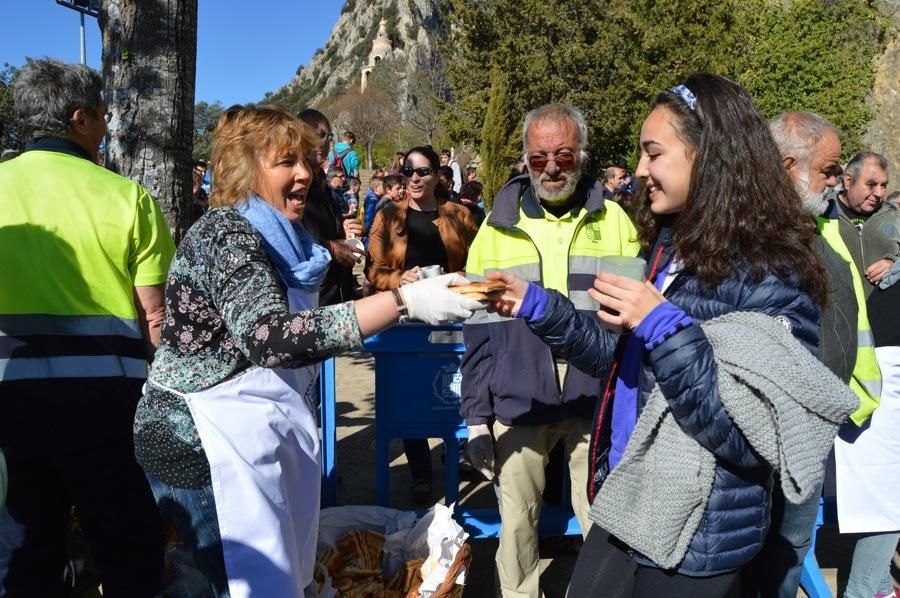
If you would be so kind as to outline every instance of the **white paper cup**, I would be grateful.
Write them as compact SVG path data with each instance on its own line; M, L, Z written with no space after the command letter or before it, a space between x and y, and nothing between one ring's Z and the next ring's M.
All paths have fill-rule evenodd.
M419 273L419 279L425 279L440 276L443 272L441 265L431 265L429 266L421 267Z
M627 256L603 256L600 260L599 272L603 272L628 278L639 281L643 281L646 266L646 262L643 258ZM592 298L592 302L597 310L604 309L601 304ZM606 309L604 310L610 313L617 313L612 310Z
M361 240L357 238L353 237L344 240L343 242L347 245L354 249L354 251L361 254L365 253L365 247Z
M600 271L633 279L639 281L643 281L646 266L646 262L643 258L627 256L603 256L600 262Z

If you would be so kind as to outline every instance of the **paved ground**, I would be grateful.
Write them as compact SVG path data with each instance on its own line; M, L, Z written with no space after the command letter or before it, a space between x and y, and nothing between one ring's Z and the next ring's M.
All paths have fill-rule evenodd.
M337 463L339 504L375 504L374 360L366 353L356 353L338 358L336 387L338 423ZM548 598L562 598L567 584L576 556L567 553L565 544L555 539L541 539L542 578ZM472 542L474 558L465 592L465 598L490 598L494 596L494 554L497 546L495 540L480 540ZM845 583L850 547L832 530L824 528L821 535L816 554L833 592L840 576L841 586ZM391 506L400 509L420 509L412 500L410 494L410 479L399 441L394 441L391 454ZM487 484L462 481L460 491L463 504L487 507L493 499L493 491ZM432 440L432 452L435 480L441 480L444 472L439 440ZM440 486L437 482L434 500L441 501Z

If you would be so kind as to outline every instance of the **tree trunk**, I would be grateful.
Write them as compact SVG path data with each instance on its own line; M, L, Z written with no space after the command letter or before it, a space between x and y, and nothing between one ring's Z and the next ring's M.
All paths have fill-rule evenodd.
M374 144L375 140L371 138L366 144L366 170L372 170L373 166L372 157L372 153L374 148Z
M192 175L192 140L196 63L197 0L104 0L99 18L103 41L103 73L106 89L105 95L112 115L105 152L107 167L142 184L157 201L166 218L175 241L180 241L190 224Z

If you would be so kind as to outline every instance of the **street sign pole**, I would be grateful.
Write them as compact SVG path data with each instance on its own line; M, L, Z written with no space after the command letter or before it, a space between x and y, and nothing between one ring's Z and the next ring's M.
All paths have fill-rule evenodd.
M86 66L86 45L85 32L84 13L80 13L80 48L81 64Z
M87 15L98 19L101 2L101 0L56 0L56 3L65 7L75 10L80 13L80 48L81 64L86 66L86 50L85 27L84 17Z

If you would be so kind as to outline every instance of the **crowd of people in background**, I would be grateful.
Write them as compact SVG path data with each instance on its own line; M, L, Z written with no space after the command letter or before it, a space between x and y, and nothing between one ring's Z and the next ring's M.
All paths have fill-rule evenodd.
M486 198L477 160L461 165L456 151L422 145L394 152L389 165L363 171L353 131L335 131L325 113L309 107L296 114L275 106L232 106L218 122L211 156L192 165L190 210L194 223L176 249L160 208L143 187L96 164L107 121L99 74L83 66L34 59L23 68L14 89L16 111L34 133L27 150L0 163L0 501L0 596L67 596L66 532L73 509L85 533L106 597L156 597L176 576L164 553L166 524L191 552L209 595L302 597L312 580L319 505L318 362L361 347L365 338L402 322L464 323L460 414L469 438L463 455L444 458L494 483L501 521L496 591L505 598L542 597L537 528L556 468L566 463L582 542L569 585L569 597L724 596L735 587L743 597L795 597L822 496L835 502L840 531L856 537L844 598L896 597L889 570L900 536L900 212L898 193L888 194L890 163L872 150L842 160L841 132L818 114L790 110L767 121L744 89L722 76L695 72L654 97L640 131L638 162L591 165L587 121L577 106L550 102L522 115L522 160L496 195ZM424 506L436 500L428 441L406 439L412 499ZM472 281L499 281L503 296L477 302L447 288ZM638 265L639 275L628 275L611 264Z

